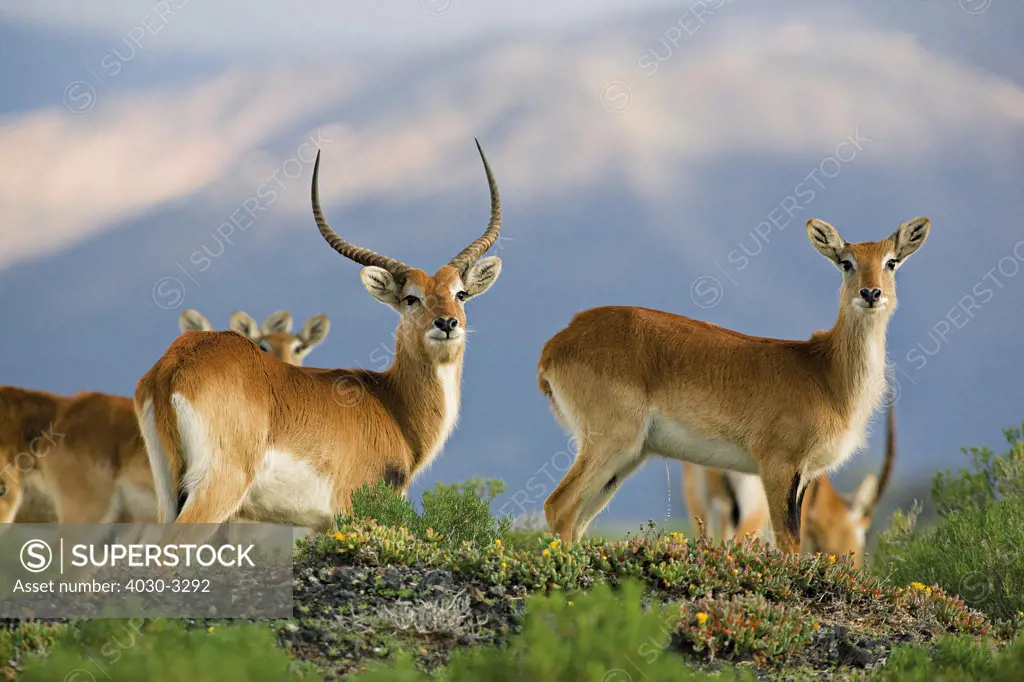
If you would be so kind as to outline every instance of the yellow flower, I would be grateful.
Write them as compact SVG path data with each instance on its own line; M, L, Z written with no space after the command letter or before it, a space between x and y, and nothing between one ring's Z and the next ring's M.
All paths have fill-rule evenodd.
M505 562L501 562L501 568L503 569L507 568L507 563Z
M704 612L698 612L696 615L699 625L703 626L709 618L708 614Z
M812 625L812 628L816 630L819 629L819 624L816 620Z
M916 581L911 583L911 586L916 589L922 590L925 589L925 585L923 583L917 582Z
M690 590L694 590L695 589L695 585L694 584L690 584L689 587Z
M731 562L733 559L732 555L727 553L726 560Z
M214 626L210 626L208 629L208 632L213 632L215 628Z
M550 544L549 542L549 547L550 549L554 549L558 547L561 541L557 540L553 540Z
M542 556L547 557L550 553L548 549L544 549L542 552Z
M733 575L738 574L739 570L735 568L733 570L732 568Z
M837 559L835 555L828 555L828 560L830 564L834 564L835 563Z
M568 606L571 607L575 604L574 603L573 601L568 601Z
M496 547L501 547L502 543L501 544L501 540L496 538L494 542Z
M1024 616L1024 612L1020 611L1018 611L1018 616Z

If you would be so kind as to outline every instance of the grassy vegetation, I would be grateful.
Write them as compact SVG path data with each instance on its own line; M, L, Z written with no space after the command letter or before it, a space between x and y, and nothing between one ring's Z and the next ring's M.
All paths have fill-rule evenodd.
M959 594L968 604L995 619L1017 619L1024 609L1024 454L1022 428L1005 430L1009 450L998 456L987 448L970 448L962 451L972 459L973 468L962 468L955 474L949 471L937 473L933 483L933 502L940 516L939 522L927 528L918 528L913 514L895 514L888 530L882 534L873 564L876 573L889 575L894 582L903 583L913 580L940 585L947 591Z
M0 679L43 680L139 679L160 682L238 678L253 680L327 680L343 675L358 680L537 680L745 680L762 679L1017 680L1024 674L1023 613L1024 545L1024 447L1020 429L1007 431L1009 452L998 456L985 449L967 449L973 468L937 474L931 489L938 522L919 529L914 513L895 513L867 570L855 570L847 557L820 555L788 556L751 538L722 544L650 527L616 542L595 538L569 546L542 530L514 530L508 518L494 519L488 505L504 484L478 479L425 492L421 512L383 485L364 488L354 496L354 513L330 531L301 541L296 567L295 617L276 622L119 620L0 624Z

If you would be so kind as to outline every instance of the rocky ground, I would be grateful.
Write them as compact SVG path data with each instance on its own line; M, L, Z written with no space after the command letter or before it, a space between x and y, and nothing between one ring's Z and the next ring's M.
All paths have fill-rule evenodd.
M536 592L587 589L600 580L614 584L624 576L638 577L648 585L649 599L676 604L682 614L668 647L682 654L679 664L711 670L727 665L745 666L763 680L847 679L883 666L894 645L929 642L942 633L986 633L992 627L956 600L924 586L901 588L887 587L834 559L788 559L747 546L715 547L673 536L567 548L548 538L538 538L528 547L447 548L397 529L368 524L353 526L318 540L297 556L294 568L294 617L267 623L300 670L314 668L329 679L351 675L372 661L385 661L400 651L411 652L423 669L432 670L444 665L453 651L468 647L502 646L522 630L527 597ZM709 614L708 626L765 627L754 639L803 642L775 658L737 649L716 654L701 650L693 633L704 626ZM17 634L6 669L0 659L0 670L14 680L28 650L44 648L47 628L60 629L66 621L58 619L29 623L8 618L0 627ZM188 627L230 627L230 620L188 619Z

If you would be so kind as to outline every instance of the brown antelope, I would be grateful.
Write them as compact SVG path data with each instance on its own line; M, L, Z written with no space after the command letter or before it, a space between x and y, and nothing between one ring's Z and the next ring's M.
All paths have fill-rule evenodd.
M823 473L808 484L805 499L801 508L801 551L841 555L852 554L855 568L862 566L867 535L877 503L887 487L895 455L894 407L890 406L887 415L886 451L880 475L867 474L851 497L843 495L835 489L827 473ZM760 479L754 475L708 468L683 462L685 493L690 516L695 521L698 516L708 520L714 539L730 539L752 533L768 540L771 536L767 500Z
M157 520L156 501L149 461L139 429L131 398L90 392L67 396L10 387L0 387L0 523L101 522L144 522ZM300 365L309 352L326 338L330 323L324 314L311 317L300 335L291 334L292 317L284 310L269 315L261 329L249 315L240 311L231 316L231 326L271 355L291 364ZM182 330L213 330L208 320L195 310L186 310L178 320Z
M40 491L36 490L39 478L30 474L37 469L39 460L52 453L60 440L53 428L57 413L68 398L41 391L28 390L9 386L0 386L0 524L14 523L16 519L30 523L43 523L57 521L56 513Z
M538 382L560 424L575 436L580 447L573 465L544 504L549 527L570 543L580 538L595 515L606 505L621 484L652 453L706 466L761 476L776 542L786 553L799 551L801 504L806 485L824 471L836 469L863 445L866 426L886 390L885 359L886 329L897 304L894 271L925 242L931 224L922 216L901 224L891 236L878 242L846 243L832 225L814 218L805 225L810 243L842 272L838 315L831 330L816 332L806 341L754 337L671 313L635 307L599 307L576 314L568 326L545 344L538 365ZM586 434L600 432L600 438L585 438Z
M499 236L501 217L497 184L478 144L490 190L491 219L484 233L433 275L352 244L338 236L323 218L318 195L319 151L315 162L311 190L313 214L323 239L341 255L363 266L360 279L371 296L399 313L394 360L387 370L299 368L287 365L260 353L236 332L186 333L177 338L149 372L139 380L134 403L156 480L161 522L176 520L177 524L221 523L238 514L247 519L283 523L324 530L332 525L338 512L350 510L350 493L364 484L384 480L405 495L413 478L437 456L457 422L466 331L465 302L486 292L500 274L500 258L481 258Z
M68 396L4 386L0 388L0 402L4 404L0 440L0 523L80 522L151 521L156 519L156 507L149 468L129 398L89 392Z
M261 349L288 364L301 366L311 351L325 340L330 330L330 321L326 315L318 314L309 318L299 334L292 334L293 319L290 313L282 309L270 314L260 326L248 313L241 311L233 313L230 319L229 328L249 339ZM182 331L213 331L213 327L205 316L195 310L187 310L182 313L179 323Z

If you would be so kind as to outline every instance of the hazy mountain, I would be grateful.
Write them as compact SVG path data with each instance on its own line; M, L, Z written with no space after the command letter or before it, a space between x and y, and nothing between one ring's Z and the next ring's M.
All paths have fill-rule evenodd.
M899 273L900 307L890 329L889 354L898 367L900 450L895 474L903 486L961 461L960 445L1002 443L1001 431L1024 417L1024 387L1019 376L1024 249L1020 220L1024 93L1017 41L1024 5L1002 2L973 15L955 3L905 2L773 8L738 2L592 18L569 12L558 21L439 34L409 18L405 48L336 44L319 28L304 48L291 52L291 26L274 33L282 51L260 49L249 37L215 48L186 10L128 55L135 22L113 12L79 30L21 8L0 25L0 72L8 86L0 97L1 201L0 307L7 321L0 382L70 393L84 387L127 395L177 333L177 314L195 306L222 327L235 309L261 318L279 307L293 311L297 325L314 312L331 315L332 333L306 364L384 368L396 317L362 290L356 265L337 256L318 236L308 209L312 154L322 147L321 188L327 218L352 241L433 271L482 231L488 215L486 184L472 140L479 136L500 183L504 212L501 279L467 310L471 327L460 424L442 456L413 489L476 475L503 477L521 507L539 509L567 461L566 443L535 383L539 348L579 310L601 304L633 304L694 316L756 335L804 338L834 321L839 275L807 243L803 225L812 215L832 222L848 241L879 240L908 218L927 214L934 226L928 243ZM603 518L628 521L682 514L680 468L672 462L668 497L662 461L650 462L626 484ZM875 432L871 447L838 476L845 490L880 463L881 434ZM258 30L275 14L257 4ZM373 15L352 21L379 30Z

